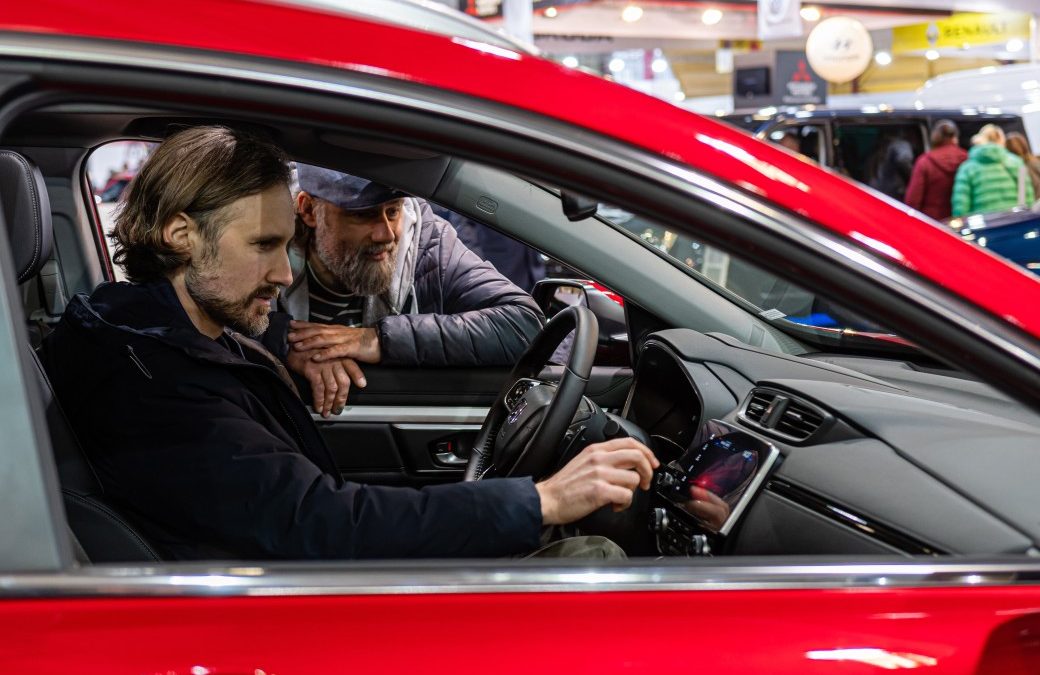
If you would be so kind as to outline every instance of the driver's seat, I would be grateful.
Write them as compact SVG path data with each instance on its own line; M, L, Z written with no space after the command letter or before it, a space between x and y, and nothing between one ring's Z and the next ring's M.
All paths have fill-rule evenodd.
M79 556L90 562L119 562L158 561L161 557L123 514L105 499L104 491L63 412L35 350L26 339L25 351L32 364L39 395L44 407L62 493L66 516ZM53 245L50 203L42 174L30 160L16 152L0 148L0 207L10 243L18 284L31 281L50 258Z

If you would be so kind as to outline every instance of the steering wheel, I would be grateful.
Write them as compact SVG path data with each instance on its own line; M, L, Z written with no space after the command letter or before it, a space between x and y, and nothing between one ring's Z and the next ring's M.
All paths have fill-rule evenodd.
M564 437L581 403L588 381L598 345L598 324L595 316L587 307L571 306L556 314L538 334L510 373L506 385L497 396L476 438L466 471L464 481L516 475L529 475L539 478L549 471L562 451ZM574 337L570 355L559 384L536 379L556 350L573 329Z

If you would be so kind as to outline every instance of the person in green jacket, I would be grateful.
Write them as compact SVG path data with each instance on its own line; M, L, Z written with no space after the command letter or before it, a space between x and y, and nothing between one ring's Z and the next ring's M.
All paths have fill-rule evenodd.
M1005 148L1006 138L1002 128L993 124L987 124L972 139L973 147L969 152L967 160L961 164L957 171L951 200L953 216L1004 211L1020 205L1025 206L1031 205L1036 197L1023 161Z

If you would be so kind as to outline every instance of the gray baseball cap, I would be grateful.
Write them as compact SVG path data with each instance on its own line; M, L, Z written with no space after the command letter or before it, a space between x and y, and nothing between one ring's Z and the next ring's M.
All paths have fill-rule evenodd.
M297 162L296 166L299 189L313 196L329 202L345 210L359 210L371 208L392 200L401 198L408 195L393 188L358 177L323 168Z

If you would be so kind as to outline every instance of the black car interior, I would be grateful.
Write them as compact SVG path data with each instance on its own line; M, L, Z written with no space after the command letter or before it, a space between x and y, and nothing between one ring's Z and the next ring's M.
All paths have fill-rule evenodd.
M446 369L442 371L366 369L369 388L352 395L353 418L318 422L347 479L418 486L481 476L493 465L506 473L545 473L589 442L626 434L646 439L663 464L649 493L642 493L626 513L598 512L578 526L614 538L633 556L770 555L816 554L901 556L982 553L1039 554L1040 523L1035 516L1034 476L1040 475L1040 458L1035 451L1040 417L966 374L926 362L811 350L722 298L700 310L707 317L677 319L628 301L625 306L633 368L594 365L595 338L578 352L589 368L579 384L533 357L513 370ZM160 139L171 130L200 119L137 108L73 106L38 110L13 121L0 138L0 196L26 303L28 334L36 334L61 312L64 296L89 290L93 278L108 265L82 165L89 148L119 138ZM298 125L277 130L276 140L299 160L333 167L387 183L474 216L480 165L435 153L351 138ZM118 505L109 502L66 421L27 338L27 355L36 362L70 527L86 558L93 562L158 560L162 555L139 536ZM535 459L528 446L553 398L565 386L574 408L552 432L552 447ZM519 430L515 438L502 437L501 462L470 450L478 440L486 406L495 425L516 414ZM686 497L692 487L711 491L717 498L695 503ZM626 269L615 279L600 279L627 297ZM576 310L558 322L590 323L590 312ZM532 182L524 184L542 200L550 193ZM428 417L393 418L404 408ZM731 314L741 330L722 330ZM545 251L567 262L566 249Z
M159 561L159 555L136 530L128 518L108 500L56 397L35 349L27 340L25 354L32 364L37 394L43 402L62 493L62 498L75 551L82 562ZM52 255L53 237L50 202L43 176L33 162L21 154L0 149L0 203L15 260L18 282L24 284L36 283L43 268Z

